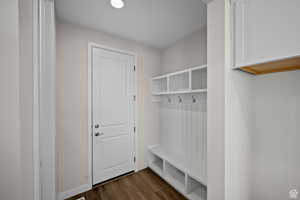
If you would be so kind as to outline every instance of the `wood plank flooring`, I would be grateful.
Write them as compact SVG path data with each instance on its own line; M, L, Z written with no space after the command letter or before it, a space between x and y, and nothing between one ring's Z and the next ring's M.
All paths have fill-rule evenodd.
M86 200L186 200L186 198L184 197L158 176L148 168L139 172L128 175L99 186L94 187L92 190L68 199L66 200L75 200L81 197L85 197Z

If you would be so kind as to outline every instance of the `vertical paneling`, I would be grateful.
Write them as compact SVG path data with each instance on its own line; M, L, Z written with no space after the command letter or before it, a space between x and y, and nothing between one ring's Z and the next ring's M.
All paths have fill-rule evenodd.
M160 137L160 142L164 149L177 156L185 158L188 165L193 169L198 170L197 173L201 170L201 174L206 174L207 142L207 123L206 94L185 94L181 95L177 95L163 96L159 106L160 106L160 122L161 128ZM193 97L197 101L193 102ZM179 101L181 97L182 102Z

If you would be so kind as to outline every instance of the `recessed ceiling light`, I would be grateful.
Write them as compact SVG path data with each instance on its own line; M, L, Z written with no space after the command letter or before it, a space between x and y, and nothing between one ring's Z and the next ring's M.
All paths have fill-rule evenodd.
M111 5L115 8L121 9L120 8L124 7L124 3L123 0L111 0Z

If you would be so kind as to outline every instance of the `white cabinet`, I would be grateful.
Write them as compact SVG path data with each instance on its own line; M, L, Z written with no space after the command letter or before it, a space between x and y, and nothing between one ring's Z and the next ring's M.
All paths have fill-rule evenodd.
M293 57L300 56L300 0L294 0L232 0L232 19L234 55L234 67L236 68L274 61Z

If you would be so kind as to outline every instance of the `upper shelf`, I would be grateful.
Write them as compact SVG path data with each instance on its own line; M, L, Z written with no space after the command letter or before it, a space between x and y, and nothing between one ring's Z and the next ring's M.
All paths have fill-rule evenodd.
M176 72L156 77L155 76L152 80L153 85L152 89L153 91L153 95L160 95L177 94L196 93L207 92L207 67L208 66L204 65L202 66L196 67Z

